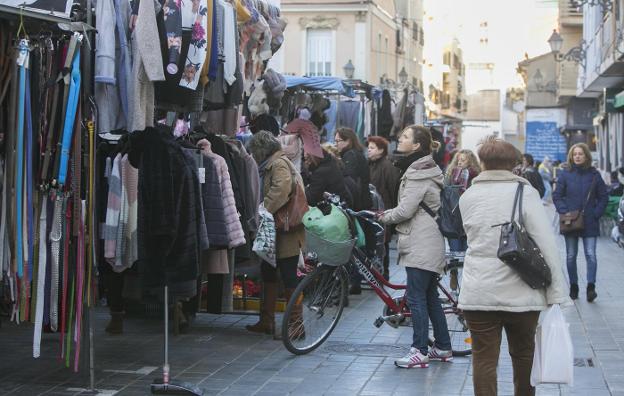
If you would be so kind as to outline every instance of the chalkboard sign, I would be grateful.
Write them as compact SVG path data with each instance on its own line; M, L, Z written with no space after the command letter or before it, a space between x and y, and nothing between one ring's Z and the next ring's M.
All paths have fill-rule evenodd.
M525 152L531 154L536 161L542 161L546 155L552 160L556 160L565 161L567 154L567 145L565 137L561 135L555 122L532 121L526 123L526 139Z

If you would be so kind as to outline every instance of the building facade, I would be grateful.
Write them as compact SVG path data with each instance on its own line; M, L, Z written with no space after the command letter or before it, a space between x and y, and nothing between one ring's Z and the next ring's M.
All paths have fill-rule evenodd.
M585 5L583 9L583 39L585 43L583 47L583 62L578 74L577 97L595 101L596 105L592 122L595 135L591 136L588 142L596 151L596 159L600 168L606 172L610 172L624 165L624 96L624 29L624 0L613 0L608 7Z
M281 2L281 11L288 24L285 31L286 39L283 46L283 59L279 68L284 74L314 76L331 76L346 77L343 68L350 60L355 68L353 78L362 80L374 85L399 81L399 75L404 68L409 80L416 87L422 86L422 54L425 40L422 22L422 0L375 0L366 2L315 0L286 0Z

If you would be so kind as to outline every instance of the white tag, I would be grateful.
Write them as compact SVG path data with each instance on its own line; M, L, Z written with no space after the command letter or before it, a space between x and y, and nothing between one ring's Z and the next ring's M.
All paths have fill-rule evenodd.
M19 54L16 60L16 62L18 66L22 66L26 65L27 68L28 66L28 60L29 48L28 50L29 45L28 41L24 39L22 39L19 44Z
M200 183L201 184L205 184L205 168L198 168L198 175Z

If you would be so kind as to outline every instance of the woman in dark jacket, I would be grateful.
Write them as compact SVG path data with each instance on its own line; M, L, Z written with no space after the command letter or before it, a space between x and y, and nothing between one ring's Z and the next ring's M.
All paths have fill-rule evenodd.
M599 220L606 208L608 198L606 186L600 174L591 164L592 160L590 150L586 144L580 143L572 146L568 154L568 169L559 172L556 187L553 193L553 201L559 214L564 214L574 211L582 211L584 230L565 234L567 265L570 283L570 298L577 299L579 291L576 260L577 258L579 237L583 239L584 252L587 264L587 301L592 302L597 296L595 289L597 267L596 250L597 237L599 236Z
M370 179L367 161L363 153L364 149L357 136L353 130L349 128L339 128L336 132L335 142L336 146L339 150L344 167L344 177L352 179L355 183L357 187L357 191L352 194L354 199L353 205L353 209L357 211L361 210L370 209L372 205L369 189L369 183Z
M389 142L384 138L379 136L372 136L367 139L368 145L368 160L370 176L370 181L375 187L378 193L381 195L385 209L395 207L397 203L397 195L400 176L400 170L394 166L388 157L388 146ZM383 276L389 280L389 244L392 234L387 228L385 243L384 271Z
M305 191L307 200L309 205L315 206L323 200L323 193L327 192L339 195L343 200L350 201L341 172L341 169L336 158L323 148L323 158L319 158L307 153L303 154L308 173L306 187Z

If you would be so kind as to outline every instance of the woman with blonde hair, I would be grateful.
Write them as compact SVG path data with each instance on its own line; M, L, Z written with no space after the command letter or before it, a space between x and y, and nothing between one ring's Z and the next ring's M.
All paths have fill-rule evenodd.
M446 185L457 186L460 197L472 183L472 180L480 173L481 169L476 155L470 150L466 149L462 149L456 153L446 170L445 181ZM466 237L456 239L448 239L450 250L454 252L465 252L467 248Z
M583 218L583 229L564 234L566 246L566 258L570 287L570 298L577 299L579 294L577 268L578 240L582 238L587 267L587 301L592 302L598 297L595 288L597 268L596 250L597 238L599 234L599 220L606 208L608 201L606 186L600 174L592 165L592 159L590 151L587 145L583 143L577 143L570 148L567 159L568 168L558 172L557 182L552 198L558 213L564 215L577 210Z
M379 220L385 225L395 225L398 236L397 247L399 258L399 264L405 267L407 275L407 302L412 315L413 339L410 351L402 358L395 361L396 366L404 368L427 368L430 360L452 361L451 343L446 320L439 298L437 286L438 276L444 272L445 260L444 240L436 222L422 207L421 202L436 212L440 206L440 192L443 185L443 174L431 155L438 147L438 142L433 141L430 130L420 126L409 126L403 130L399 138L397 150L405 156L396 163L402 174L400 182L397 206L379 215ZM430 320L433 327L435 342L432 348L428 350L428 337Z

